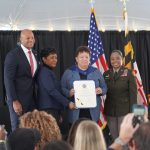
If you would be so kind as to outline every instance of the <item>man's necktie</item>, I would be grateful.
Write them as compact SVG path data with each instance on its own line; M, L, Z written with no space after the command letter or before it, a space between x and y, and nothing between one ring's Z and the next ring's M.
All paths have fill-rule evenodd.
M32 54L31 50L28 50L29 58L31 70L32 78L34 74L34 64L32 56Z
M114 80L118 79L117 78L118 73L116 71L114 74Z

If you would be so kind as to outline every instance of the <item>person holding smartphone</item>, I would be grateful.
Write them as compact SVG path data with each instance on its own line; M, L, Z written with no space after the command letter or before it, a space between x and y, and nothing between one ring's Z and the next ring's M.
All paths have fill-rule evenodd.
M120 127L120 131L119 135L115 140L109 147L107 150L119 150L123 149L134 150L149 150L150 143L149 145L150 137L150 133L149 135L150 129L150 123L147 117L147 113L145 110L145 114L144 112L143 117L144 119L142 123L137 123L134 127L133 122L134 118L136 114L134 113L128 113L124 118L122 122Z

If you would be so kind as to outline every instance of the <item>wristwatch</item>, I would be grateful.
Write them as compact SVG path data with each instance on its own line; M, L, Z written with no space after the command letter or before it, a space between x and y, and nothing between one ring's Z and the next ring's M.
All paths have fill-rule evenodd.
M118 144L122 146L125 146L127 144L125 143L124 143L119 137L115 139L114 143Z

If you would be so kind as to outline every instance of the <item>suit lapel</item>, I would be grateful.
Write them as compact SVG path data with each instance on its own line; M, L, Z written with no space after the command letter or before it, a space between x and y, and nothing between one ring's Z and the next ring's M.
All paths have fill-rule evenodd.
M20 47L18 48L19 54L18 52L19 56L21 62L22 60L22 63L25 65L22 65L26 68L25 69L29 74L30 75L32 76L31 71L30 64L22 48ZM39 67L38 60L37 52L34 50L32 50L32 52L35 58L37 64L37 68L34 74L34 77L37 72Z
M39 64L37 52L38 51L32 50L32 52L36 60L37 66L37 68L34 74L34 76L35 76L39 68Z
M32 50L32 52L36 60L38 66L38 61L37 52L34 50Z
M19 50L19 54L18 52L20 58L20 62L21 60L22 62L24 65L23 65L28 73L31 75L31 70L29 62L22 48L20 46L18 50Z

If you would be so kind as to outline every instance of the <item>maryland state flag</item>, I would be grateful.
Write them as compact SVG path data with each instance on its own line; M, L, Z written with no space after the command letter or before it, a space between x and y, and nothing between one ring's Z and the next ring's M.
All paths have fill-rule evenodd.
M145 107L147 111L147 101L143 88L142 82L138 68L137 64L135 60L134 50L133 49L131 41L128 30L127 21L127 12L124 13L125 17L124 15L125 23L125 41L124 50L125 56L124 60L125 66L126 67L133 70L134 72L134 74L136 78L137 88L138 92L137 99L137 103L145 106Z

